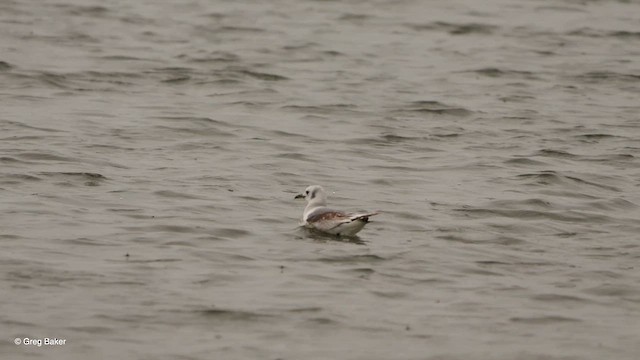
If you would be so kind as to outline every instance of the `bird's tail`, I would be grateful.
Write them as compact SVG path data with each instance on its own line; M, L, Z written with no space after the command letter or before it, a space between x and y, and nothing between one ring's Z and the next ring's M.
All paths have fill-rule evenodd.
M350 215L351 222L352 221L359 220L363 220L364 222L368 222L368 218L375 215L379 214L379 212L377 211L373 211L371 212L355 213Z

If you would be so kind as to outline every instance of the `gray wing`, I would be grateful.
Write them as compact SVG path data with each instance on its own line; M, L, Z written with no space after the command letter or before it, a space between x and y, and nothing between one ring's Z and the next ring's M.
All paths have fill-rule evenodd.
M315 210L307 216L306 222L307 226L315 228L319 230L331 233L338 233L345 231L353 231L354 234L361 229L368 221L368 217L378 214L378 212L364 212L353 214L351 214L326 208L320 208ZM351 227L351 230L344 228L344 226ZM352 224L356 224L354 228Z
M328 221L339 223L343 221L350 221L349 216L343 212L323 207L315 210L308 215L305 220L307 223L311 224Z

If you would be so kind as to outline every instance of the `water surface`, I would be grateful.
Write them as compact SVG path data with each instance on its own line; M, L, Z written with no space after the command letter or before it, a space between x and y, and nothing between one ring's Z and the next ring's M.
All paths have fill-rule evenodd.
M640 4L624 1L302 1L280 0L264 3L229 1L41 1L38 5L16 0L0 3L0 240L3 250L0 256L0 357L10 359L76 359L99 358L166 359L635 359L640 351L640 161L640 66ZM292 199L310 183L326 187L332 208L382 210L355 240L341 241L305 232L297 226L304 204ZM64 346L15 346L13 338L66 338Z

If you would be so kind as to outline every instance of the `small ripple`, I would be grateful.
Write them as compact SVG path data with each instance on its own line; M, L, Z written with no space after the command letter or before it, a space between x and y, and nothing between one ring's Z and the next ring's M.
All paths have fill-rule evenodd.
M89 16L93 16L100 17L109 12L108 8L102 6L88 5L82 5L60 4L55 4L54 7L61 9L67 13L73 15Z
M453 242L465 244L475 244L480 243L482 242L476 239L472 239L458 235L449 234L447 235L440 235L436 236L436 238L450 242Z
M126 262L131 263L149 264L154 263L164 263L179 262L183 261L182 259L174 258L166 258L146 259L131 259L127 258Z
M407 298L409 294L405 292L391 291L379 291L373 290L369 292L376 296L387 299L398 299Z
M306 155L299 153L287 152L289 153L282 153L275 155L275 157L280 158L295 160L301 161L312 162L313 160Z
M378 169L386 171L395 171L399 172L410 173L419 172L419 173L423 172L423 170L418 168L409 166L391 165L373 165L368 167L371 169Z
M627 284L604 284L599 286L594 287L584 290L584 292L590 294L599 296L616 297L620 298L640 300L640 291L636 288L631 287Z
M121 61L146 61L147 59L132 56L126 55L107 55L98 57L100 59L108 60Z
M244 75L249 76L249 77L261 80L270 81L278 81L289 80L289 78L281 75L273 74L269 73L259 72L248 70L239 70L238 73Z
M528 317L513 317L509 319L512 322L531 324L548 324L568 322L580 322L583 320L568 317L560 316L548 315L550 316Z
M43 72L32 75L23 75L24 78L34 80L53 87L68 90L79 90L83 91L92 90L97 90L112 91L119 86L129 86L134 84L131 80L140 78L143 76L137 73L115 72L85 71L80 72L62 73Z
M255 312L238 310L234 310L215 308L206 309L194 310L195 313L205 317L214 319L218 321L260 321L268 318L272 318L273 315Z
M496 31L498 27L493 25L476 23L453 23L437 21L425 24L405 24L406 27L416 31L445 31L452 35L461 35L478 34L485 35L490 34Z
M348 264L367 263L371 263L383 261L388 260L383 257L377 255L369 254L363 255L353 255L333 257L326 257L318 259L316 261L327 263L339 263Z
M619 136L611 135L612 134L598 133L588 133L590 134L586 134L576 135L575 137L581 140L583 140L589 142L596 142L600 140L607 139L616 138L620 138Z
M59 74L47 73L41 73L31 77L34 79L44 84L63 89L70 89L70 87L67 83L67 77L63 75Z
M499 272L491 271L485 269L471 268L462 268L459 270L463 273L475 275L490 276L505 276L505 274Z
M456 210L473 216L486 217L499 216L509 218L533 220L538 219L545 219L571 223L579 222L586 223L605 223L612 222L614 219L608 216L589 212L584 212L572 210L568 211L543 211L524 209L483 208L469 208L465 209L456 209Z
M289 312L296 313L315 313L323 311L323 308L321 307L302 307L298 308L295 308L286 310Z
M29 135L27 136L12 136L4 138L1 138L0 141L11 141L22 142L30 140L40 140L51 139L54 137L50 136L39 136Z
M308 105L287 105L282 107L282 109L290 110L300 112L307 114L320 114L324 115L329 114L343 113L349 111L351 111L358 107L352 104L343 104L337 103L339 104ZM317 120L317 118L311 118L311 120Z
M38 174L44 177L54 179L61 180L66 182L62 184L69 185L78 181L84 181L83 185L88 186L99 186L108 179L103 175L98 173L86 172L40 172Z
M574 159L578 157L579 156L565 151L550 149L542 149L534 154L533 156L549 157L556 158L570 159Z
M73 245L77 245L98 246L117 246L114 244L106 243L106 242L84 237L79 237L81 238L77 238L60 240L61 242Z
M392 214L398 217L409 220L414 220L423 221L428 219L428 217L425 213L424 215L417 212L403 211L389 211L386 213Z
M241 26L237 26L223 25L225 26L220 26L215 28L213 31L223 33L227 32L228 33L238 33L236 32L245 33L260 33L265 31L264 29L255 27ZM207 31L211 31L210 29Z
M410 103L405 106L395 109L396 112L405 113L428 113L440 115L447 115L461 117L467 116L472 114L472 111L462 107L458 107L449 105L436 101L426 100L421 101L415 101Z
M86 180L106 180L107 178L103 175L98 173L86 172L41 172L38 174L44 175L50 177L61 177L80 178Z
M480 260L475 262L475 263L482 265L511 265L513 264L505 262L493 260Z
M336 325L340 324L340 322L336 320L330 318L324 317L319 317L315 318L311 318L306 320L306 322L311 323L315 325Z
M354 138L347 140L353 144L371 145L381 147L394 147L403 144L407 144L404 146L412 146L417 151L422 153L433 152L440 152L441 150L431 147L424 146L425 143L431 139L427 137L419 136L417 137L405 136L394 134L382 134L382 135ZM431 134L433 137L440 138L442 135ZM372 154L367 153L368 157Z
M212 231L213 235L215 235L219 237L232 238L238 238L245 237L251 234L251 232L247 230L234 228L219 228Z
M231 125L226 122L219 120L214 119L207 117L195 117L173 116L160 116L156 119L167 120L173 123L175 122L180 123L197 124L201 126L210 127L208 126L214 125L230 127Z
M640 31L612 31L607 33L607 36L612 37L628 39L640 39Z
M531 199L513 200L497 200L492 202L491 204L496 207L501 208L506 208L511 209L518 208L523 206L528 207L532 207L542 209L549 209L554 207L550 202L542 199L536 198L529 198Z
M585 83L592 84L607 82L622 83L637 83L640 79L640 75L636 74L626 73L621 73L610 71L592 71L588 72L574 76L574 80L581 81Z
M640 31L633 31L617 30L609 31L586 27L578 29L569 31L565 35L574 36L578 36L592 38L610 37L615 38L635 40L640 39Z
M346 273L358 275L360 277L367 277L375 273L375 270L371 268L365 267L361 268L354 268L343 270L341 271Z
M112 334L116 332L117 331L113 329L108 327L100 326L73 326L69 327L66 327L65 330L69 330L76 331L83 333L92 334L97 335Z
M177 56L180 58L186 58L188 61L196 63L236 63L240 62L240 56L236 54L231 52L221 51L213 51L205 56L194 57L190 54L184 54Z
M564 175L558 172L549 170L545 170L537 173L528 173L517 175L517 179L527 180L529 184L546 185L561 185L572 184L585 185L616 192L622 192L619 188L613 186L586 180L575 176Z
M326 51L322 51L321 54L333 57L341 56L345 56L345 54L339 51L333 50L324 50Z
M123 227L123 229L136 232L160 232L183 233L200 233L204 231L201 228L189 226L173 225L154 225L150 226L131 226Z
M163 190L159 191L156 191L152 194L162 197L168 198L187 199L202 199L201 197L194 195L167 190Z
M16 121L4 120L0 120L0 125L2 125L2 129L3 129L7 128L3 125L8 125L12 127L31 130L36 130L46 132L63 132L60 130L50 128L38 127L30 125L20 122Z
M18 184L26 182L30 182L41 181L42 179L36 176L31 175L27 174L3 174L0 178L0 183L8 185L9 184Z
M619 198L613 198L615 199L600 200L592 202L588 202L586 205L590 208L593 208L601 210L622 210L637 209L638 205L632 202L625 199Z
M513 78L522 78L530 80L533 80L538 78L533 72L505 69L490 67L486 68L480 68L480 69L465 71L468 72L473 73L489 77L500 78L504 77Z
M385 143L398 143L412 140L423 139L424 141L424 138L413 137L396 135L397 134L384 134L376 138Z
M546 170L541 172L533 173L528 173L517 175L517 178L520 179L526 180L533 184L547 185L552 184L556 184L561 183L561 177L554 171Z
M304 234L304 237L309 238L315 241L320 242L338 242L354 244L359 245L365 245L367 242L358 236L357 235L349 237L337 237L333 235L322 232L315 229L310 229L301 226L297 228L298 233ZM322 262L322 259L318 260Z
M635 156L631 154L622 153L620 154L610 154L595 156L583 157L579 160L591 162L609 163L614 162L626 162L635 160Z
M273 138L279 138L283 137L288 138L296 138L302 140L310 141L312 138L306 135L302 134L294 133L282 130L263 130L263 134L267 134ZM258 138L253 138L256 139Z
M162 83L174 84L183 83L188 81L192 79L190 76L186 75L182 75L180 76L172 77L170 78L161 80Z
M79 159L68 157L56 155L50 153L32 152L25 152L17 155L20 159L35 160L51 161L72 162L79 162Z
M343 21L351 22L355 22L359 23L365 20L371 19L372 17L371 15L358 13L345 13L338 17L338 20Z
M524 166L547 166L548 164L544 162L536 160L531 159L526 157L516 157L504 161L505 164Z
M64 287L66 283L77 281L86 280L93 282L97 277L101 277L101 275L88 272L84 272L60 270L44 267L37 266L22 270L9 271L6 274L7 279L14 280L19 283L27 281L36 286Z
M7 62L3 61L0 61L0 71L7 71L13 68L13 66Z
M0 234L0 239L5 239L16 240L24 238L22 237L17 235L9 234Z
M501 101L506 102L526 102L530 100L534 100L536 96L514 95L510 95L508 96L504 96L499 98ZM523 121L531 120L531 119L527 117L507 116L506 116L502 118L508 120L525 120Z
M539 294L532 296L532 299L539 301L557 303L584 303L589 302L588 300L580 297L560 294Z

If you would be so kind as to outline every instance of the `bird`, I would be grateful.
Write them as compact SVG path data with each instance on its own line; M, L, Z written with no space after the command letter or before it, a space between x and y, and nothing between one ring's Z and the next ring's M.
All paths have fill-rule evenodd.
M304 193L296 195L295 199L303 198L308 202L303 212L302 223L306 228L315 229L331 235L352 237L361 230L369 221L369 217L379 214L378 211L367 212L347 213L331 209L326 206L327 198L326 194L322 186L318 185L311 185L306 188Z

